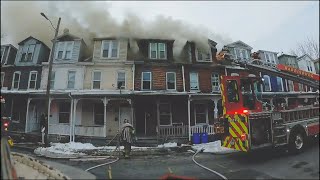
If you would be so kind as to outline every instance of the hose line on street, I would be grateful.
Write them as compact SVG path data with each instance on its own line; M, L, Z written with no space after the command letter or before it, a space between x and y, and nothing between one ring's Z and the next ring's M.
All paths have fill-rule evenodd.
M118 156L117 159L113 161L101 164L91 167L85 170L85 171L89 171L96 168L110 164L117 162L119 160Z
M203 165L202 165L196 161L195 162L195 157L199 152L203 150L204 149L198 149L197 151L192 157L193 162L199 166L217 175L221 177L222 179L227 180L229 180L227 178L218 172L215 171Z

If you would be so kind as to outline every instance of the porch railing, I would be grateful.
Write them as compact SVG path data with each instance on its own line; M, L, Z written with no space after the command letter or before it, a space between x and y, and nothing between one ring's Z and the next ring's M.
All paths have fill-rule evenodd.
M48 134L53 134L66 135L70 135L70 125L66 124L49 124L48 130Z
M75 130L75 135L87 136L100 137L105 137L104 130L103 126L82 126L76 125Z
M194 125L196 126L191 126L191 135L193 135L195 133L208 133L208 135L216 134L214 132L214 126L212 125Z
M183 137L188 136L188 125L181 125L177 126L162 126L158 127L159 135L161 137Z

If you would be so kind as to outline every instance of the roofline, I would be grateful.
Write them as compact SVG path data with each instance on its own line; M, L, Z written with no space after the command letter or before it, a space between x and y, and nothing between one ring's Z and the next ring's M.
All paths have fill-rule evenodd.
M284 54L280 54L282 55L278 55L280 56L278 57L285 56L298 57L295 55Z
M26 38L18 43L19 47L22 43L23 42L27 40L27 39L32 38L38 41L42 44L47 48L50 50L50 48L43 42L36 38L32 36L30 36Z
M265 50L259 50L256 52L269 52L278 54L280 52L276 52Z
M4 44L0 46L9 46L17 50L17 48L11 44Z
M303 57L307 56L312 60L314 60L312 57L307 54L305 54L297 58L299 62Z
M233 45L234 44L239 43L239 42L244 44L250 48L252 49L250 50L254 49L252 47L240 40L239 40L237 41L236 41L226 45L227 46Z

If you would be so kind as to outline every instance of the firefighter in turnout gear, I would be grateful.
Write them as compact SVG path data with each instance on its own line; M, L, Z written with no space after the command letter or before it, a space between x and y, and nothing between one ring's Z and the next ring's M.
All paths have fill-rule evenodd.
M122 125L121 132L121 141L124 146L124 154L125 158L129 158L131 150L131 144L133 143L134 135L134 130L133 126L129 123L129 120L125 119L124 120L124 124Z

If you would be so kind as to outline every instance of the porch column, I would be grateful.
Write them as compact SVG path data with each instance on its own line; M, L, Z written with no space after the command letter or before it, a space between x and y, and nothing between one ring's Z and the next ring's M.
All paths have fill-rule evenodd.
M69 141L72 142L73 141L72 134L73 134L72 131L72 126L73 112L73 106L74 102L72 98L71 101L70 113L69 120L70 118L69 123L69 127L70 125L69 130Z
M48 132L47 136L49 134L49 127L50 123L49 123L51 111L51 105L52 99L53 98L49 97L48 111L47 117L48 115L47 120L48 127L47 125L48 129L48 130L45 130Z
M72 129L72 133L73 137L72 141L74 142L75 140L75 130L76 118L76 114L77 104L79 100L80 99L74 99L73 108L73 121L72 125L73 123L72 127L73 125Z
M190 103L191 99L190 101L191 95L189 95L188 102L188 138L190 142L191 140L191 122L190 117L191 119L190 110Z
M108 100L105 96L103 100L104 108L104 135L107 136L107 128L106 130L107 122L106 111L106 107L108 103L109 99Z
M27 102L26 117L25 129L25 133L27 133L28 129L28 125L29 113L29 107L30 101L33 99L29 98L28 98Z
M157 108L157 136L161 135L160 134L160 118L159 105L159 101L157 98L156 102Z
M214 110L214 119L217 119L218 117L218 111L217 104L218 100L216 99L212 102L214 102L214 107L215 105Z

